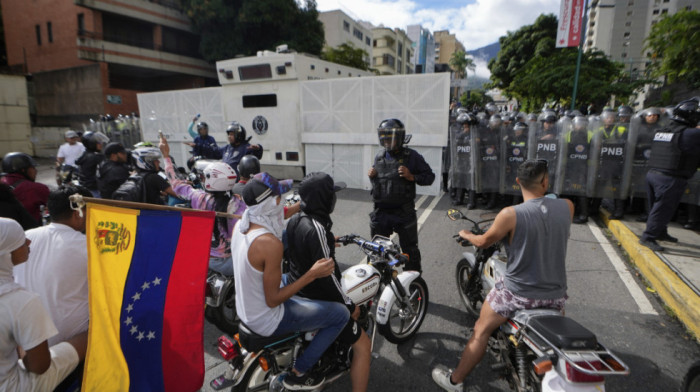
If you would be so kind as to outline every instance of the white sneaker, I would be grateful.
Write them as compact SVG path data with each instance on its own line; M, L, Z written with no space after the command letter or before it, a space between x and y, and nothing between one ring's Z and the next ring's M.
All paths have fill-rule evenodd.
M456 384L452 384L450 380L452 374L452 370L440 366L437 367L432 370L432 377L436 384L437 384L445 390L449 392L463 392L463 383Z

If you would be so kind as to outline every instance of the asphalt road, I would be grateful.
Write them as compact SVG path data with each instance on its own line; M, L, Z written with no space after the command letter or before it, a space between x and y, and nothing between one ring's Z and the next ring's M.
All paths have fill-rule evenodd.
M626 262L613 263L608 255L616 256L619 252L616 246L605 246L604 235L595 236L594 231L601 231L596 223L585 225L572 225L566 260L569 296L565 313L595 333L599 341L622 358L632 370L630 376L608 377L605 382L608 391L677 391L690 363L700 358L700 347L679 323L665 312L663 305L647 288ZM375 342L376 358L372 360L369 391L439 391L430 376L431 369L438 364L455 367L475 319L467 315L457 295L454 273L456 264L464 250L453 241L452 236L465 226L446 217L446 210L450 208L449 198L443 195L436 200L433 196L417 200L420 229L419 235L424 277L428 285L430 301L426 318L419 332L413 340L398 346L388 342L378 335ZM333 217L335 235L354 233L369 238L368 215L372 208L369 193L361 190L344 190L338 194L339 198ZM222 334L206 321L204 334L206 375L202 391L211 391L209 381L224 372L227 365L219 356L216 347L216 338ZM490 370L491 359L488 353L465 382L468 391L510 391L508 385ZM342 270L361 261L364 255L356 246L337 248L337 257ZM50 163L40 162L38 181L51 185L55 184ZM324 390L332 392L351 391L350 380L346 375ZM467 214L476 220L485 211L475 210Z

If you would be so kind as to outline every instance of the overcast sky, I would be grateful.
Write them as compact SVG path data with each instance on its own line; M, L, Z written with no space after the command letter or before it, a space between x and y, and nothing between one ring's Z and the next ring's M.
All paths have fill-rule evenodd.
M381 24L393 28L398 27L405 30L408 25L419 24L433 32L439 30L447 30L455 34L468 50L476 49L495 42L508 31L514 31L525 25L532 24L541 13L559 14L560 0L317 0L318 11L341 9L355 19L366 20L377 26ZM478 64L477 75L488 77L489 72L483 64Z

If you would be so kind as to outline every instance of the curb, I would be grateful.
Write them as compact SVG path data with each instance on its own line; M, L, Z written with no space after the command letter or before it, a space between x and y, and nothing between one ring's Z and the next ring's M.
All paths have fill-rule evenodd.
M676 316L688 329L694 333L696 339L700 339L700 297L689 287L683 282L681 278L662 261L654 251L638 243L639 239L622 221L609 219L609 213L601 209L600 216L603 222L616 238L627 253L633 263L656 291L668 307L672 309Z

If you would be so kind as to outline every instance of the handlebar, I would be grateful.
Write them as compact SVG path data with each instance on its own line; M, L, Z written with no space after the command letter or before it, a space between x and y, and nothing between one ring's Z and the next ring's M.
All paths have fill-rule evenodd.
M372 254L388 259L388 264L392 266L405 264L408 260L408 256L397 251L367 240L355 234L350 234L338 238L337 242L341 243L345 246L351 243L358 245L362 249Z

